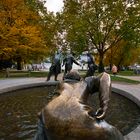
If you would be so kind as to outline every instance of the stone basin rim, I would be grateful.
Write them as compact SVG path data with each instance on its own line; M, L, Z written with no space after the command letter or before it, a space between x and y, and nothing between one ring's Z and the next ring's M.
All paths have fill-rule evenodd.
M57 81L48 81L50 82L45 82L31 83L25 84L27 83L20 85L14 86L10 86L6 88L0 89L0 94L2 94L18 90L31 88L36 87L51 86L55 86L59 84L61 82ZM138 105L139 109L140 107L140 100L134 96L134 95L129 92L122 89L117 88L112 86L112 91L125 97L129 99ZM132 138L132 139L131 139L131 135L135 135L134 134L138 135L139 138L140 136L140 124L136 129L132 131L128 134L124 136L125 140L134 140L133 139L133 136ZM138 140L140 139L135 139Z

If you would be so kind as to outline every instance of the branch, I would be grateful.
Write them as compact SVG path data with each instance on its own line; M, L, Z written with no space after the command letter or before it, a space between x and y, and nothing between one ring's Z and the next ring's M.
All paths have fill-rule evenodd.
M108 48L104 50L104 53L114 46L124 38L121 36L117 36Z
M92 34L89 30L88 34L89 32L89 36L93 44L98 51L99 49L96 43L95 42L94 37L93 39Z

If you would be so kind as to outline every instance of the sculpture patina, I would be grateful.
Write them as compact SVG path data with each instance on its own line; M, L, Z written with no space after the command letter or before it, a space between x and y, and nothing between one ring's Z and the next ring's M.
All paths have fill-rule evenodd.
M110 95L111 91L111 83L109 74L105 73L105 72L96 77L94 76L85 78L84 80L80 80L79 76L76 72L72 72L66 77L69 79L75 80L74 77L77 77L78 82L69 82L71 83L64 82L59 85L59 91L60 95L54 99L47 105L45 107L40 114L40 119L38 127L38 131L35 137L35 140L124 140L124 139L121 133L114 127L107 123L104 119L108 105ZM95 92L99 92L100 107L96 112L96 113L93 112L93 108L87 104L88 99L89 95L95 93Z
M95 61L90 53L85 54L87 55L87 59L88 69L86 75L87 76L85 77L94 76L95 70L97 70L97 64L96 66Z
M62 53L60 49L55 53L55 54L52 60L52 64L49 70L48 77L47 75L47 80L48 82L53 74L54 76L54 80L57 81L57 77L60 72L61 74L61 65Z
M67 74L72 70L73 63L75 63L77 65L81 66L76 60L73 55L71 51L69 50L68 49L67 54L63 61L63 65L65 65L65 68L63 78L64 79Z

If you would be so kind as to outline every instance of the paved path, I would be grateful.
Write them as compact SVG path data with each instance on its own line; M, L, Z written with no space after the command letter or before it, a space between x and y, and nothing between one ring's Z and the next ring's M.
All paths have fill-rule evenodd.
M9 78L11 79L6 79L0 80L0 89L3 89L15 86L20 86L21 85L34 83L45 82L46 78L11 78L13 79Z
M11 79L6 79L0 80L0 93L2 93L5 89L13 87L25 85L37 83L42 83L46 82L46 78L9 78ZM125 97L126 94L124 93L127 92L131 93L126 97L133 99L139 106L140 108L140 84L135 84L137 85L131 84L113 83L112 86L114 91L117 90L123 90L124 91L122 94L121 91L120 92L122 95L123 93ZM125 140L140 140L140 126L138 126L135 130L128 134L125 138ZM126 78L130 79L130 78L134 80L139 80L140 82L140 77L132 76L128 76L126 77L125 75ZM62 80L62 75L61 75L57 78L60 80ZM53 80L53 76L51 79ZM120 76L123 77L124 77L124 76Z
M118 75L116 76L121 77L133 80L140 81L140 76L126 76Z
M1 92L1 91L6 90L4 89L9 88L19 86L31 84L38 83L46 82L46 79L48 79L43 77L41 78L11 78L1 79L0 82L0 94ZM62 75L61 73L58 77L58 80L62 80ZM54 76L52 76L51 79L52 82L54 80Z

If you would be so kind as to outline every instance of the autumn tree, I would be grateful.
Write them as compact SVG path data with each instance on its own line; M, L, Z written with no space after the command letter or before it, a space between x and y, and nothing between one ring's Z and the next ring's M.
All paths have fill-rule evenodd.
M140 52L140 47L136 46L135 47L133 46L134 47L130 46L133 45L128 43L130 42L126 42L123 40L121 41L117 44L117 46L112 49L109 49L107 53L105 55L105 65L110 66L110 71L111 69L111 67L114 63L119 69L122 66L126 66L126 67L133 64L138 61L139 56Z
M27 5L29 6L31 10L39 14L40 19L39 20L38 24L41 28L42 30L42 34L45 42L45 46L46 45L48 49L47 54L50 54L50 52L55 50L56 48L56 43L55 36L57 33L58 28L57 26L58 24L57 19L54 13L52 12L47 11L47 7L44 6L46 2L45 0L26 0Z
M64 0L64 7L63 11L61 15L59 15L60 21L60 27L62 34L64 31L65 35L64 38L66 46L64 46L70 48L80 54L87 46L87 40L86 35L85 33L86 29L84 25L83 19L81 17L81 4L76 1L72 0Z
M111 1L109 0L65 0L64 2L64 6L63 19L67 33L67 41L71 43L71 42L74 43L73 47L77 46L80 47L80 45L83 51L87 46L91 49L95 49L98 51L99 57L99 72L105 71L104 70L104 63L103 63L105 55L108 50L113 49L122 40L128 41L132 44L131 47L132 47L139 43L140 29L140 5L139 0L134 1L120 0Z
M45 38L43 33L44 29L42 25L45 24L44 19L42 18L47 12L42 2L38 1L28 0L1 0L0 3L0 19L1 17L0 24L0 29L1 27L0 36L0 43L1 41L0 48L0 59L12 59L17 62L17 68L19 69L23 68L21 66L22 62L28 62L31 60L39 60L43 59L46 55L49 49L48 44L45 42L49 42L50 38Z

